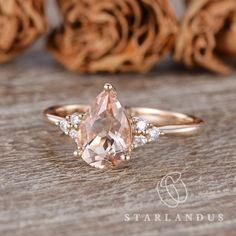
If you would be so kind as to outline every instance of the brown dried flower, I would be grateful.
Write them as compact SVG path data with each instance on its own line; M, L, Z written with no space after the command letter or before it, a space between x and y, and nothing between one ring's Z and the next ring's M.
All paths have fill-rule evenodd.
M44 0L0 0L0 63L8 61L14 57L33 42L37 38L39 34L45 31L45 27L44 12L43 8L44 6Z
M226 48L229 47L228 43L222 47L222 45L228 40L224 37L228 22L231 22L236 12L236 0L187 0L188 6L181 24L175 47L174 58L177 62L181 60L189 67L193 67L199 65L215 72L226 74L231 71L231 67L224 63L219 57L217 52L218 48L222 51L226 52Z
M235 8L228 17L226 21L224 26L217 36L216 41L217 44L216 47L218 51L225 55L233 57L236 57L236 7ZM235 5L236 6L236 2Z
M47 47L57 60L70 70L81 72L89 72L106 71L110 72L125 71L147 71L162 57L173 47L175 35L177 30L177 25L175 17L171 10L167 0L70 0L58 0L59 7L62 13L64 21L62 26L52 32L48 40Z

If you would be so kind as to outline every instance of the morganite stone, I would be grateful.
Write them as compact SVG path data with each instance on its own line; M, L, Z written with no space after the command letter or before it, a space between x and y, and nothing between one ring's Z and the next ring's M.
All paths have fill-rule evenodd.
M132 141L132 136L131 125L128 119L124 109L121 105L116 96L116 92L112 90L113 91L104 91L98 95L86 113L84 118L80 125L80 129L79 136L77 140L78 147L82 148L82 157L88 164L92 166L100 169L113 167L117 165L121 162L121 158L122 154L130 154L131 145Z

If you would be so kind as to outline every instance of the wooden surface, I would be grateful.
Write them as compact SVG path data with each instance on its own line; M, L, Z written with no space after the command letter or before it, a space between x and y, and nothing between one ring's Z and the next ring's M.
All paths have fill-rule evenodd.
M80 235L176 235L235 235L236 229L236 88L236 72L228 77L218 76L202 71L192 73L186 70L164 62L148 75L96 75L92 76L69 74L54 61L41 48L43 44L39 43L13 62L0 67L0 236L5 236ZM60 134L56 127L51 126L42 118L42 109L55 104L87 103L100 92L105 82L111 82L118 90L122 104L152 107L195 114L206 121L205 131L199 136L188 138L161 138L159 142L136 151L128 168L106 172L94 169L72 155L75 145L71 140ZM180 172L189 194L187 201L173 209L162 204L156 190L156 184L165 175L174 171ZM195 214L224 214L224 221L182 222L175 221L147 222L143 220L126 222L123 214L137 214L183 215L187 213Z

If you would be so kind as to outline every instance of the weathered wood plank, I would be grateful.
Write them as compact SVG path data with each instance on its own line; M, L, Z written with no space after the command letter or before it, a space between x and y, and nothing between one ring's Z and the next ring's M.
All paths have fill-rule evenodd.
M235 126L236 108L236 72L229 77L216 76L203 71L192 73L169 63L158 66L156 70L145 75L97 75L91 76L70 74L53 61L41 48L41 41L37 45L13 62L0 67L0 230L0 235L31 235L84 235L150 235L235 235L236 226L236 130ZM88 103L102 89L104 82L112 82L119 92L120 100L125 104L151 107L191 113L202 117L206 122L205 130L199 137L183 138L162 138L157 144L149 145L135 152L129 168L104 172L92 168L72 156L74 144L67 138L59 134L57 128L51 126L43 120L42 111L45 107L59 103ZM161 203L156 190L156 184L165 175L174 171L181 172L189 194L187 201L172 210ZM196 222L160 221L144 222L142 215L140 222L130 221L126 223L124 214L137 214L159 214L174 217L179 214L183 217L185 213L224 214L223 222L213 221Z

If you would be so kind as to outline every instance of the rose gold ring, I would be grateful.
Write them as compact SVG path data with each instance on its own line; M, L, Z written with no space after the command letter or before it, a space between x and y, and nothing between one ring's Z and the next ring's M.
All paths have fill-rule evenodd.
M161 136L169 135L180 136L196 135L201 129L203 125L203 120L189 115L150 108L130 107L123 107L117 98L117 91L109 84L104 84L104 91L99 94L90 106L86 105L77 105L55 106L47 108L43 113L50 122L60 127L61 130L75 140L77 148L73 155L81 157L91 166L102 169L111 168L126 163L130 160L130 155L132 150L145 144L156 141Z

